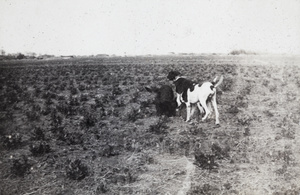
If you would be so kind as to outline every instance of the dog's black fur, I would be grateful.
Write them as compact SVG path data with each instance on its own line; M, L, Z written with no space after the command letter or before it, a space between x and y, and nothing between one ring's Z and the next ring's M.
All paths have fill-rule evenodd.
M176 100L174 97L174 93L172 89L169 85L164 85L159 88L153 87L152 88L146 87L145 88L148 92L152 92L156 93L156 97L154 101L156 107L157 115L161 116L162 115L168 116L169 117L174 116L176 115L176 111L177 105Z
M176 85L176 90L175 90L177 94L182 94L182 97L185 102L187 101L187 92L189 88L191 92L194 90L194 85L195 87L196 83L190 80L183 78L179 78L176 80L175 80L177 76L180 76L180 72L176 71L170 71L167 77L169 80L174 81L175 87Z
M182 97L185 102L187 101L187 92L189 88L191 92L194 90L195 83L192 81L188 80L184 78L180 78L175 81L174 82L174 83L176 87L176 93L181 94L182 94Z

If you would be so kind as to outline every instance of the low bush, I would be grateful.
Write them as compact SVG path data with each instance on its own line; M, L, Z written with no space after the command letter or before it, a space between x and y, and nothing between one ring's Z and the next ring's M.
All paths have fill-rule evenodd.
M232 78L228 77L226 78L224 78L224 80L221 86L223 86L220 88L224 91L231 91L233 87L234 82Z
M51 152L51 150L50 145L44 142L38 142L40 143L32 144L30 146L30 150L33 156L41 156L47 153Z
M229 157L229 153L230 149L229 146L226 146L224 149L219 146L219 145L215 143L213 144L212 145L212 152L216 157L218 159L222 159L227 158Z
M20 134L16 133L17 134L13 134L6 136L5 135L2 141L2 145L7 149L15 149L21 146L22 140L22 136Z
M92 114L89 112L85 111L83 114L83 119L80 124L81 124L82 127L84 127L88 128L94 126L95 126L95 125L97 121L97 117L93 114Z
M44 131L39 127L37 127L32 131L31 136L31 140L45 140L45 136Z
M27 110L26 115L29 121L36 121L40 120L40 113L36 111L30 110L32 111L28 111Z
M28 161L28 156L27 158L24 154L21 158L13 159L11 168L10 169L12 174L16 176L23 177L25 176L25 174L29 173L31 166L31 165Z
M82 162L81 160L77 159L73 161L71 160L67 160L65 169L66 173L66 175L69 179L76 180L78 181L83 179L87 176L89 175L88 167L83 163Z
M218 167L218 164L214 161L216 160L216 156L211 154L205 154L200 151L195 151L195 163L193 163L203 169L207 169L210 170L214 169Z
M132 107L134 106L130 107L126 109L124 115L125 113L124 120L130 122L134 122L141 117L141 115L140 111L141 111L139 107Z
M168 127L166 123L167 123L168 118L164 116L163 116L161 117L160 117L158 121L155 124L151 125L150 124L149 131L156 134L165 134L167 133L167 129Z
M244 126L248 126L252 123L250 122L253 121L253 118L250 116L246 114L242 114L244 115L238 116L238 120L239 124L243 125Z
M58 132L58 138L61 142L62 141L68 145L72 145L81 144L83 143L83 134L78 132L65 132L62 128L61 131Z
M102 156L107 157L116 156L120 154L120 149L119 151L120 146L113 144L109 144L107 145L106 145L101 148L99 153L101 157Z

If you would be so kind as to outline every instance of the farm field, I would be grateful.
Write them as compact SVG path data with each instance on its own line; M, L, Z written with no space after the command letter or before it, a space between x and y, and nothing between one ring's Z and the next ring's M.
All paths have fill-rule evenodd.
M97 58L77 58L73 59L0 61L0 194L62 194L211 194L249 194L296 195L300 194L300 57L290 56L253 55L235 56L204 55L198 56L115 57ZM178 70L187 78L200 83L214 78L219 75L224 75L224 81L217 90L217 98L221 127L215 128L214 118L201 123L199 113L195 113L190 123L184 122L185 110L178 112L176 117L157 116L154 103L155 94L146 91L145 86L173 85L166 77L170 70Z

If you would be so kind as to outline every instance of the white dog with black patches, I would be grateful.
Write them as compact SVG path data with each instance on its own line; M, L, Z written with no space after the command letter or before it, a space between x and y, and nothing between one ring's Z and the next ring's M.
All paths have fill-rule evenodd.
M217 108L216 95L216 88L221 84L223 80L223 75L216 84L217 77L211 82L205 82L201 85L181 77L180 72L176 71L170 71L167 77L168 79L174 82L176 89L177 97L177 101L178 107L183 103L185 103L187 111L187 116L186 121L189 121L195 109L190 109L192 108L192 104L196 104L201 113L206 112L202 119L203 122L211 113L211 103L214 109L216 120L216 125L219 125L219 113Z

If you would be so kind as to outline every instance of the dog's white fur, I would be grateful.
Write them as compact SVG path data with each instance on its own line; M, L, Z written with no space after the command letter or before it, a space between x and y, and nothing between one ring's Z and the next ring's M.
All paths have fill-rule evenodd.
M186 104L187 114L186 122L188 122L194 112L194 109L192 109L192 104L197 104L197 106L200 111L202 114L205 110L205 115L203 116L202 121L206 120L207 118L211 113L211 103L213 107L214 108L216 120L215 125L219 125L220 121L219 120L219 114L217 106L216 97L216 88L221 84L223 80L223 76L221 76L217 84L214 85L210 82L204 82L201 86L197 83L194 87L194 90L191 92L188 88L187 95L187 102L184 102L182 98L182 94L177 94L177 99L178 106L180 106L182 102ZM209 97L212 100L208 102L208 106L206 102ZM214 80L215 83L217 80L217 76ZM211 86L214 86L212 90Z

